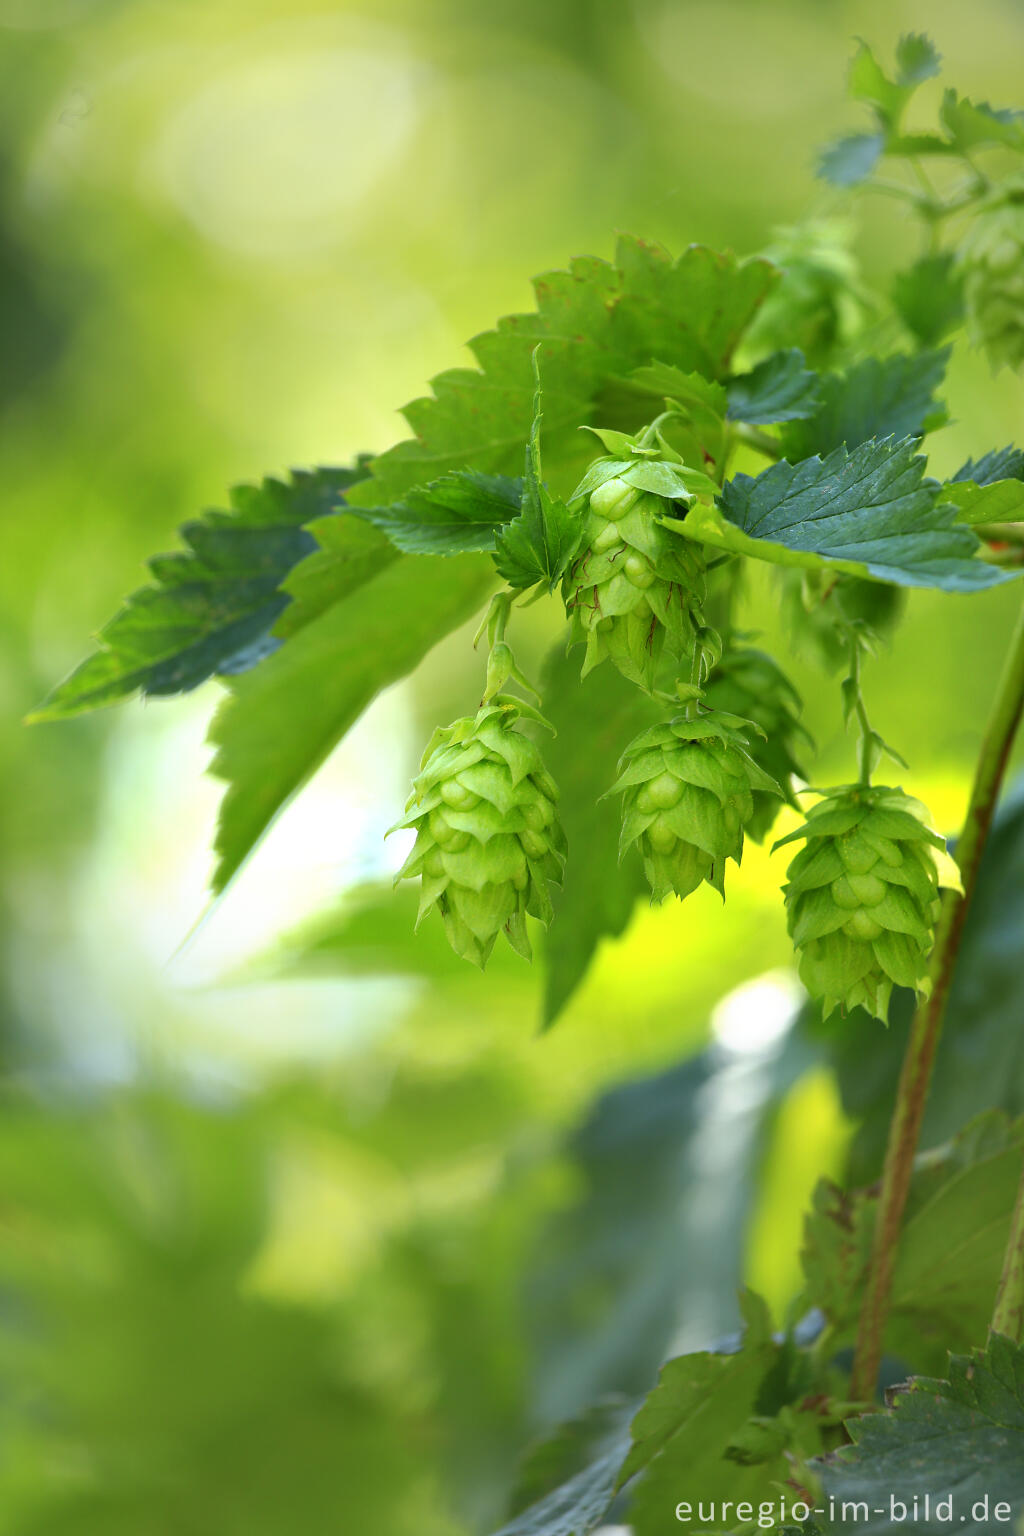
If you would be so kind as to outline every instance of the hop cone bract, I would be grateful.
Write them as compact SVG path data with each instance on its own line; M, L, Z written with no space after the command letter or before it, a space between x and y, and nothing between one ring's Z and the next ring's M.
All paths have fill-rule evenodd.
M671 891L684 898L706 880L724 896L725 860L741 861L744 829L754 813L754 792L782 794L777 785L754 761L747 748L748 733L757 730L749 722L722 711L709 711L690 721L683 713L640 734L627 748L619 764L619 776L611 792L624 793L620 854L636 842L654 898L660 901Z
M561 880L566 842L556 814L558 788L545 769L537 746L516 727L524 706L502 695L476 713L437 731L425 754L400 826L416 828L416 843L396 879L422 877L418 922L434 907L441 913L449 941L458 954L483 968L501 931L517 951L530 959L531 949L526 924L527 913L548 923L553 913L547 883Z
M927 992L927 966L942 885L959 887L959 875L941 836L928 826L926 808L899 788L857 786L833 788L809 811L804 825L775 846L806 838L806 843L789 866L785 895L789 932L799 953L799 973L811 994L822 1001L826 1015L836 1008L862 1007L885 1022L893 984Z
M747 750L791 804L795 804L792 775L805 776L796 754L802 745L812 745L810 736L797 718L802 705L799 694L771 656L751 647L729 646L704 692L707 703L753 722L764 734L751 733ZM753 813L745 825L746 834L760 842L774 823L781 805L778 790L753 789Z
M704 559L698 547L672 533L658 520L678 510L673 501L630 484L628 466L625 474L608 477L588 494L580 550L566 577L562 588L573 639L587 642L583 676L607 656L627 678L650 691L666 641L675 656L686 656L692 645L694 621L691 611L704 600Z
M961 246L961 260L965 276L965 294L969 319L976 342L984 348L993 364L1019 368L1024 362L1024 183L1019 182L1005 189L978 213Z

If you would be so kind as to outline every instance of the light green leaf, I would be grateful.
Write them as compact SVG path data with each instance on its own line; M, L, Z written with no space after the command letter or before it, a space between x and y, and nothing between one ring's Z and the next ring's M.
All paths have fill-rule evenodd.
M155 557L148 563L155 583L132 594L119 614L98 633L100 649L58 686L32 716L35 721L62 719L122 699L137 691L153 697L188 691L213 675L237 672L252 666L281 643L271 631L290 601L279 589L287 573L317 546L315 539L303 526L336 511L361 470L325 469L294 473L287 482L268 478L258 486L237 486L230 493L231 511L210 511L181 529L186 551Z
M818 1465L824 1488L824 1528L829 1531L849 1531L849 1518L839 1518L844 1506L861 1504L884 1513L870 1518L875 1532L909 1530L935 1536L955 1530L970 1536L989 1536L994 1524L1012 1522L1024 1505L1024 1349L1007 1339L995 1335L984 1350L951 1359L948 1381L916 1377L897 1391L888 1410L847 1421L853 1443ZM895 1498L906 1512L902 1517L890 1502Z
M542 582L550 592L564 574L580 543L583 530L583 515L572 512L560 498L552 496L542 481L540 430L542 418L540 381L537 361L539 346L534 353L535 384L534 413L527 449L521 513L495 538L494 562L499 574L515 589L527 589Z
M865 443L849 454L841 447L824 460L816 457L794 466L782 460L754 478L741 474L725 485L718 507L693 506L684 519L666 519L663 524L677 534L724 549L781 564L808 568L825 567L906 586L932 586L951 591L975 591L1009 578L1003 573L973 557L980 546L974 533L956 523L956 508L939 503L937 483L923 479L924 460L916 455L913 439L896 445L890 441Z
M955 90L950 89L945 92L940 110L940 118L958 149L969 150L983 144L1000 144L1015 150L1024 150L1024 112L1008 109L995 109L985 102L975 104L968 98L959 96Z
M542 681L542 711L555 729L555 736L545 749L546 762L562 793L560 812L572 855L567 864L560 893L554 896L555 916L545 941L544 1024L553 1024L584 976L601 938L621 935L646 884L639 860L633 855L620 864L618 856L620 817L616 804L602 797L614 781L621 751L638 732L657 718L657 706L613 667L599 667L580 682L578 659L568 657L563 643L550 652Z
M736 345L778 274L761 258L745 262L693 245L674 261L658 246L625 237L619 243L614 264L590 257L574 261L569 271L550 273L536 280L537 312L508 318L470 344L479 369L455 369L434 379L432 396L415 401L404 412L416 436L375 459L370 482L359 491L359 506L388 506L412 489L450 470L470 468L489 473L517 474L532 423L534 390L532 351L543 343L545 416L544 449L548 473L568 492L590 454L579 424L597 419L603 426L632 425L610 421L597 404L611 381L660 356L684 371L698 370L712 378L725 377Z
M923 255L907 270L897 274L892 286L893 303L903 322L924 347L933 347L962 322L964 315L963 282L953 254Z
M313 532L315 548L285 576L282 591L291 599L275 625L273 634L285 640L399 559L401 554L385 535L359 516L342 515L319 521Z
M805 368L803 352L796 348L774 353L759 364L748 374L735 378L728 384L728 415L730 419L763 425L806 418L814 415L820 403L817 374Z
M411 490L402 500L387 507L362 511L361 515L383 532L398 549L408 553L448 555L493 550L497 531L519 516L523 493L523 481L506 476L493 476L471 471L454 471L420 489Z
M941 499L958 507L960 521L973 525L1024 521L1024 481L1017 479L1005 479L980 486L969 480L959 480L948 483L942 488Z
M493 567L483 558L465 555L442 562L425 557L405 556L316 616L258 670L235 680L212 724L211 740L217 749L211 771L227 782L216 842L219 858L213 889L222 890L283 806L307 780L380 690L412 670L434 644L476 612L493 583Z

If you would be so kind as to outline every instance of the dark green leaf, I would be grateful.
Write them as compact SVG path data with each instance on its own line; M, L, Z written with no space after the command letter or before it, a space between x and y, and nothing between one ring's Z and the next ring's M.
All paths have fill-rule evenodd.
M494 550L496 532L519 515L523 492L523 480L471 471L454 471L421 489L412 490L401 500L387 507L362 511L361 515L383 532L398 549L408 553L448 555Z
M214 878L214 890L222 890L282 807L311 775L380 690L412 670L434 644L474 614L494 580L489 561L468 555L441 562L425 557L405 556L314 618L256 671L232 681L230 693L214 719L210 737L217 749L211 771L227 782L216 842L219 861Z
M885 147L885 135L863 133L844 137L820 150L816 175L835 186L848 187L856 185L867 179L875 169Z
M985 102L975 104L966 97L959 97L955 90L950 89L945 92L940 110L941 120L958 150L969 150L982 144L1000 144L1016 150L1024 150L1024 112L1008 109L995 109Z
M818 454L826 454L844 444L850 451L872 438L915 436L944 420L944 410L933 397L944 376L950 349L945 348L909 356L894 355L886 359L869 357L849 369L845 375L829 374L821 378L821 405L809 420L787 424L782 433L783 453L793 462Z
M602 1496L606 1502L598 1514L603 1514L610 1503L616 1474L629 1449L630 1439L629 1425L638 1405L615 1397L592 1405L576 1418L561 1423L543 1440L531 1447L524 1459L510 1505L514 1517L544 1501L574 1479L580 1479L577 1488L586 1487L593 1496L593 1504L600 1505ZM550 1520L548 1525L527 1525L526 1530L551 1531ZM584 1509L576 1514L577 1521L590 1518ZM531 1516L536 1523L538 1512L534 1510Z
M1006 479L1024 480L1024 451L1010 446L1001 450L994 450L986 454L976 462L970 458L952 477L952 482L971 481L981 487Z
M591 451L578 426L598 418L607 427L621 424L602 418L595 405L611 380L660 357L685 371L697 370L715 379L726 375L735 346L778 275L763 259L744 262L692 245L674 262L660 247L628 238L619 242L615 264L592 258L577 259L568 272L549 273L536 281L537 313L509 317L470 345L480 370L460 369L441 374L433 383L433 396L413 402L404 412L416 436L373 461L371 481L359 492L359 506L386 506L449 470L471 468L490 473L518 474L533 415L534 384L532 358L537 343L543 343L546 463L566 492Z
M545 750L547 763L562 792L560 811L572 852L555 905L555 917L545 942L544 1023L553 1024L584 976L601 938L622 934L645 884L639 860L631 856L620 864L618 854L620 819L617 805L601 798L615 780L618 760L627 743L657 716L652 701L611 667L598 668L580 682L578 658L567 654L563 643L550 652L542 681L542 710L557 732Z
M963 284L952 253L920 257L909 270L897 274L892 287L893 303L905 325L924 346L933 347L961 323L964 315Z
M624 1430L606 1441L607 1447L597 1458L538 1502L532 1504L499 1531L495 1536L587 1536L602 1522L614 1499L615 1482L628 1442L628 1430Z
M580 543L583 529L582 515L571 511L560 498L552 496L542 481L540 430L542 417L540 379L537 373L533 420L527 447L521 512L495 539L494 563L500 575L515 589L527 589L542 582L550 592L564 574ZM537 366L537 352L533 363Z
M956 508L939 502L937 482L923 479L924 459L916 455L914 439L865 443L851 453L840 447L824 460L816 457L794 466L782 460L754 478L741 474L725 485L718 509L696 504L683 520L665 520L665 526L684 536L783 565L832 568L905 586L934 586L950 591L974 591L1009 578L1005 574L973 557L980 544L971 530L956 523Z
M814 415L820 403L817 374L805 368L803 354L798 348L774 353L747 374L733 379L728 386L728 415L730 419L761 425L806 418Z
M983 1351L951 1359L948 1382L917 1377L895 1393L890 1409L847 1422L853 1441L818 1466L826 1493L824 1529L849 1532L849 1519L838 1517L844 1505L863 1504L871 1511L870 1522L872 1532L964 1533L968 1536L989 1536L994 1523L1012 1521L1024 1504L1024 1349L997 1335Z
M323 469L294 473L288 482L268 478L259 486L238 486L230 494L230 512L212 511L181 529L187 551L156 557L149 564L156 583L131 595L122 611L98 634L100 649L54 690L32 718L51 721L110 703L139 691L152 696L188 691L211 676L245 671L281 644L271 631L290 601L279 589L287 573L317 546L315 538L302 526L336 511L361 470Z

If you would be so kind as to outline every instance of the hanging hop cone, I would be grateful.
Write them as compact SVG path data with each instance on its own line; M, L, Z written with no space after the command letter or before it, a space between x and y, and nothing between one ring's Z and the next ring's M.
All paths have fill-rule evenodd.
M621 457L636 440L612 433L600 435L615 442L620 456L596 460L569 502L570 510L581 512L584 520L580 550L563 581L563 595L571 626L571 641L586 641L583 676L607 657L629 679L652 692L658 662L667 644L673 656L686 657L692 648L694 617L705 597L704 560L700 548L663 525L662 518L681 518L695 497L685 487L686 467L655 450L638 448L632 458Z
M960 259L965 278L965 295L969 321L976 343L984 348L993 365L1020 368L1024 362L1024 182L1019 181L1005 188L978 213L962 244Z
M940 836L927 825L927 809L899 788L855 786L833 788L809 811L804 825L774 845L778 847L801 838L807 841L790 865L785 893L789 931L799 954L799 973L810 993L823 1002L824 1013L861 1006L885 1023L893 984L928 993L927 966L938 911L940 885L960 889L959 873Z
M548 923L553 915L547 882L562 880L566 839L556 816L557 787L545 769L537 746L516 728L520 714L542 720L532 706L500 694L476 714L437 731L427 749L399 827L415 828L417 841L396 879L422 877L418 922L434 907L441 913L450 945L459 955L483 968L501 931L521 955L532 957L525 919L528 914Z
M747 750L755 762L773 781L773 790L753 789L753 812L745 825L746 834L760 843L774 824L782 802L778 791L794 806L793 776L806 777L797 754L803 749L813 746L813 740L797 718L802 706L799 694L771 656L751 647L730 645L713 673L704 695L710 707L727 711L754 723L763 734L751 733Z
M777 783L756 764L748 749L748 740L758 727L729 713L713 710L688 720L684 712L641 733L625 751L619 765L619 777L609 793L624 793L620 857L636 842L655 901L662 901L671 890L683 899L705 880L724 896L725 860L731 858L738 864L742 857L744 829L754 814L754 792L782 795Z

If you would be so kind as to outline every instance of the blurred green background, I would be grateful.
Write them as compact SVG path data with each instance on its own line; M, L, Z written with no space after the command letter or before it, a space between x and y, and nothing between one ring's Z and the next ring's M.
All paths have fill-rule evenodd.
M403 432L395 410L501 313L530 306L529 276L583 252L610 255L615 231L754 251L810 212L833 211L811 174L814 146L854 122L842 86L856 35L889 52L899 33L927 26L961 92L1016 105L1024 16L1019 4L720 0L374 0L0 0L0 401L0 481L5 489L0 734L3 1112L0 1116L0 1532L191 1536L352 1530L469 1536L498 1524L517 1453L536 1431L604 1390L639 1391L668 1346L699 1347L733 1325L740 1276L763 1288L780 1319L797 1289L800 1215L817 1175L842 1169L852 1130L832 1072L786 1031L796 996L778 891L782 862L752 848L723 912L707 886L682 907L644 911L599 960L555 1032L538 1038L536 977L513 956L471 975L429 933L410 943L408 905L366 894L399 857L383 841L427 732L476 696L478 666L464 633L445 643L415 678L381 697L212 911L205 895L218 786L204 776L206 724L218 690L26 732L19 718L74 662L176 527L235 481L384 448ZM954 829L1015 598L1004 590L971 600L914 593L899 637L866 678L879 727L912 761L907 783ZM955 422L934 440L938 469L1020 437L1024 388L958 351L946 391ZM796 659L824 779L850 765L834 691ZM867 281L883 284L912 238L889 208L863 204L857 244ZM770 590L754 585L749 614L785 655ZM537 619L532 662L552 636Z

